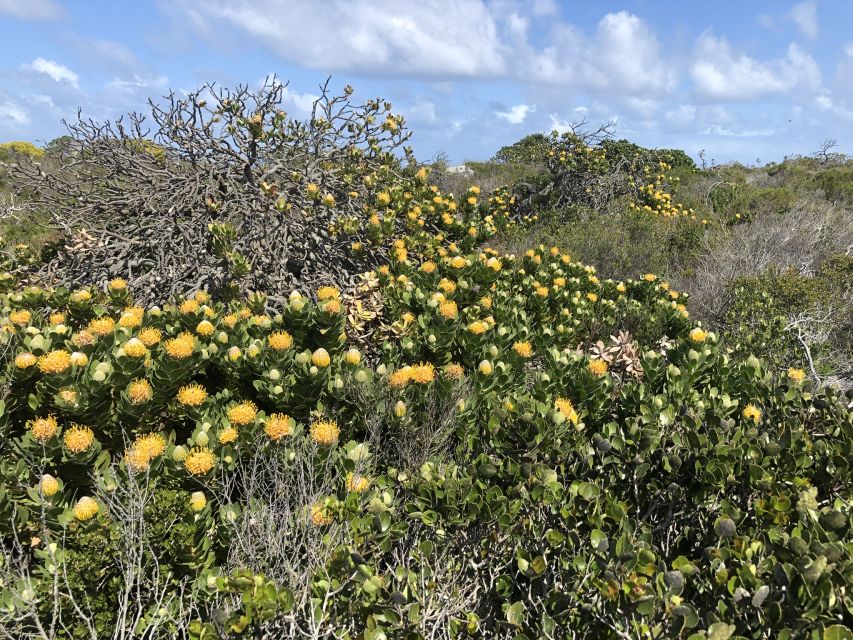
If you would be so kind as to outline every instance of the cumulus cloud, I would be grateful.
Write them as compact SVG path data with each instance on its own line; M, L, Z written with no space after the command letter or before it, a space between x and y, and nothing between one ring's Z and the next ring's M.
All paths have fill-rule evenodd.
M819 33L819 29L817 15L817 5L814 0L810 0L796 5L791 10L789 14L790 18L802 32L806 36L813 39L817 37Z
M65 82L74 87L78 88L79 75L66 66L60 63L40 57L38 57L31 63L24 65L25 69L48 76L57 83Z
M267 46L285 58L311 68L426 77L486 77L500 75L505 69L501 43L496 25L486 5L479 0L426 0L416 3L401 3L394 0L332 0L325 2L310 0L177 0L171 8L183 13L195 28L214 36L218 25L225 24L234 27Z
M535 110L535 105L520 104L513 106L507 111L496 111L495 114L498 118L502 119L511 124L519 124L523 123L529 113Z
M638 94L658 94L673 89L677 81L677 70L663 55L656 34L644 20L626 11L606 14L600 21L593 36L588 36L570 24L559 24L553 30L552 43L526 62L534 79L541 82L564 84L569 83L582 88Z
M60 6L52 0L0 0L0 15L5 15L24 20L44 21L55 20L62 16L63 12Z
M14 129L20 126L29 124L30 120L29 115L25 109L19 105L11 101L5 101L0 104L0 127Z
M708 98L733 101L752 100L771 94L785 93L797 88L815 89L821 85L821 74L817 64L811 56L795 44L790 44L784 58L765 62L760 61L743 53L736 53L727 40L706 32L698 40L694 59L690 67L690 75L699 93Z

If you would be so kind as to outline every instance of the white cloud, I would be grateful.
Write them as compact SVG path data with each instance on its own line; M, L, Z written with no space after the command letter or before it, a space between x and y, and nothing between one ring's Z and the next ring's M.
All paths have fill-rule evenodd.
M156 74L152 75L135 74L128 78L115 78L104 85L106 89L117 93L128 94L135 94L141 90L151 90L160 91L168 87L168 77L163 75Z
M813 0L809 0L794 6L791 10L789 16L805 36L813 39L817 37L819 33L817 14L817 3Z
M22 107L10 101L6 101L0 104L0 126L4 125L13 128L29 124L30 118L26 110Z
M437 105L431 101L418 98L414 105L401 108L401 112L406 118L407 122L412 123L435 124L438 120Z
M283 94L282 98L285 103L293 106L300 115L307 115L311 113L315 102L320 97L310 93L302 93L292 90L288 87L283 88Z
M183 13L194 27L217 38L218 26L225 23L251 36L285 58L311 68L428 77L480 77L501 75L504 71L503 49L496 24L484 3L479 0L424 0L418 3L401 3L394 0L332 0L325 2L310 0L176 0L172 6Z
M502 119L511 124L519 124L523 123L529 113L535 111L535 105L520 104L513 106L507 111L498 111L494 113L498 118Z
M790 44L784 58L767 62L759 61L743 53L736 53L725 39L706 32L698 40L694 59L690 67L690 74L700 94L713 99L737 101L758 99L767 95L786 93L796 88L815 89L821 85L821 75L817 64L811 56L794 44Z
M533 53L519 71L522 76L529 74L537 81L549 83L568 84L582 88L634 95L639 94L658 94L672 90L677 82L677 70L662 54L660 45L654 32L646 22L630 12L607 13L598 24L595 32L590 38L570 24L559 24L553 30L551 44L538 53Z
M846 120L853 120L853 111L847 107L845 101L835 99L828 90L824 90L814 98L814 103L819 110L839 116Z
M38 57L32 63L23 65L25 69L46 75L56 82L66 82L72 86L78 88L79 77L76 73L66 66L60 63L40 57Z
M7 15L18 19L44 21L57 19L64 14L60 6L52 0L0 0L0 15Z

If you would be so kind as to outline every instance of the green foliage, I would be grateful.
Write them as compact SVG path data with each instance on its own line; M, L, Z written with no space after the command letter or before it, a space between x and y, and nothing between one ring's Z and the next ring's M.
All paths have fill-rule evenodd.
M8 160L16 154L36 158L41 157L45 155L45 150L30 142L24 141L9 141L11 142L0 143L0 160Z
M737 352L743 355L755 354L780 368L792 366L808 367L808 357L812 358L821 376L837 373L838 363L843 364L853 352L853 338L847 320L851 313L849 302L850 288L853 276L853 257L838 254L831 257L821 264L814 276L804 276L792 268L785 270L772 269L762 274L738 278L730 286L730 300L726 308L723 323ZM828 313L841 322L831 322L829 332L823 327L818 327L823 338L810 344L810 353L806 353L801 339L802 331L809 329L797 323L797 317L819 317Z
M493 161L501 163L510 164L543 165L547 162L549 152L552 147L551 139L543 133L536 133L526 136L517 142L501 148L493 157Z

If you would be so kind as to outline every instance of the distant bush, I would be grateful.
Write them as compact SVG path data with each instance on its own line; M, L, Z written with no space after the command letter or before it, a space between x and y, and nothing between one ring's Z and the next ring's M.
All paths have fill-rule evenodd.
M13 154L17 154L37 158L44 156L45 150L30 142L22 141L12 141L10 142L0 143L0 160L9 158Z

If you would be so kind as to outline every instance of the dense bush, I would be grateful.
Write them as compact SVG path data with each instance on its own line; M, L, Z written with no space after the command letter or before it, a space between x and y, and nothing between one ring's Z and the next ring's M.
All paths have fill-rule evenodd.
M122 627L145 637L271 635L275 637L564 637L676 636L733 637L796 636L831 628L850 614L845 588L853 574L849 548L851 413L832 392L813 390L800 370L770 375L757 360L732 360L721 337L691 324L680 294L652 275L624 282L604 280L554 247L521 255L466 254L451 245L435 244L417 255L398 244L389 264L376 272L383 301L383 346L372 363L347 343L347 316L337 289L319 289L315 301L294 293L280 316L265 315L262 297L224 304L201 293L158 309L133 307L125 282L113 281L108 293L28 288L7 293L4 332L8 346L2 446L4 541L2 625L14 637L102 637ZM621 332L632 317L634 336Z
M742 166L699 172L683 152L646 150L599 132L529 137L497 154L501 171L520 180L488 193L462 182L443 194L425 168L394 155L407 133L381 100L358 106L324 94L308 123L278 113L280 85L255 94L201 92L154 109L160 136L80 122L46 154L62 165L54 174L24 163L22 193L36 215L56 199L72 222L53 254L21 245L8 250L0 283L0 634L9 638L329 638L375 640L431 638L851 638L853 396L822 385L828 352L850 347L850 322L841 321L830 338L802 341L802 314L824 308L849 313L851 261L843 249L849 213L796 189L765 198ZM103 172L112 154L137 169L140 185ZM167 216L174 237L138 239ZM190 112L206 122L197 140L184 125ZM690 315L697 310L719 323L720 333ZM98 191L84 189L85 176L96 179ZM160 281L154 263L168 266Z

